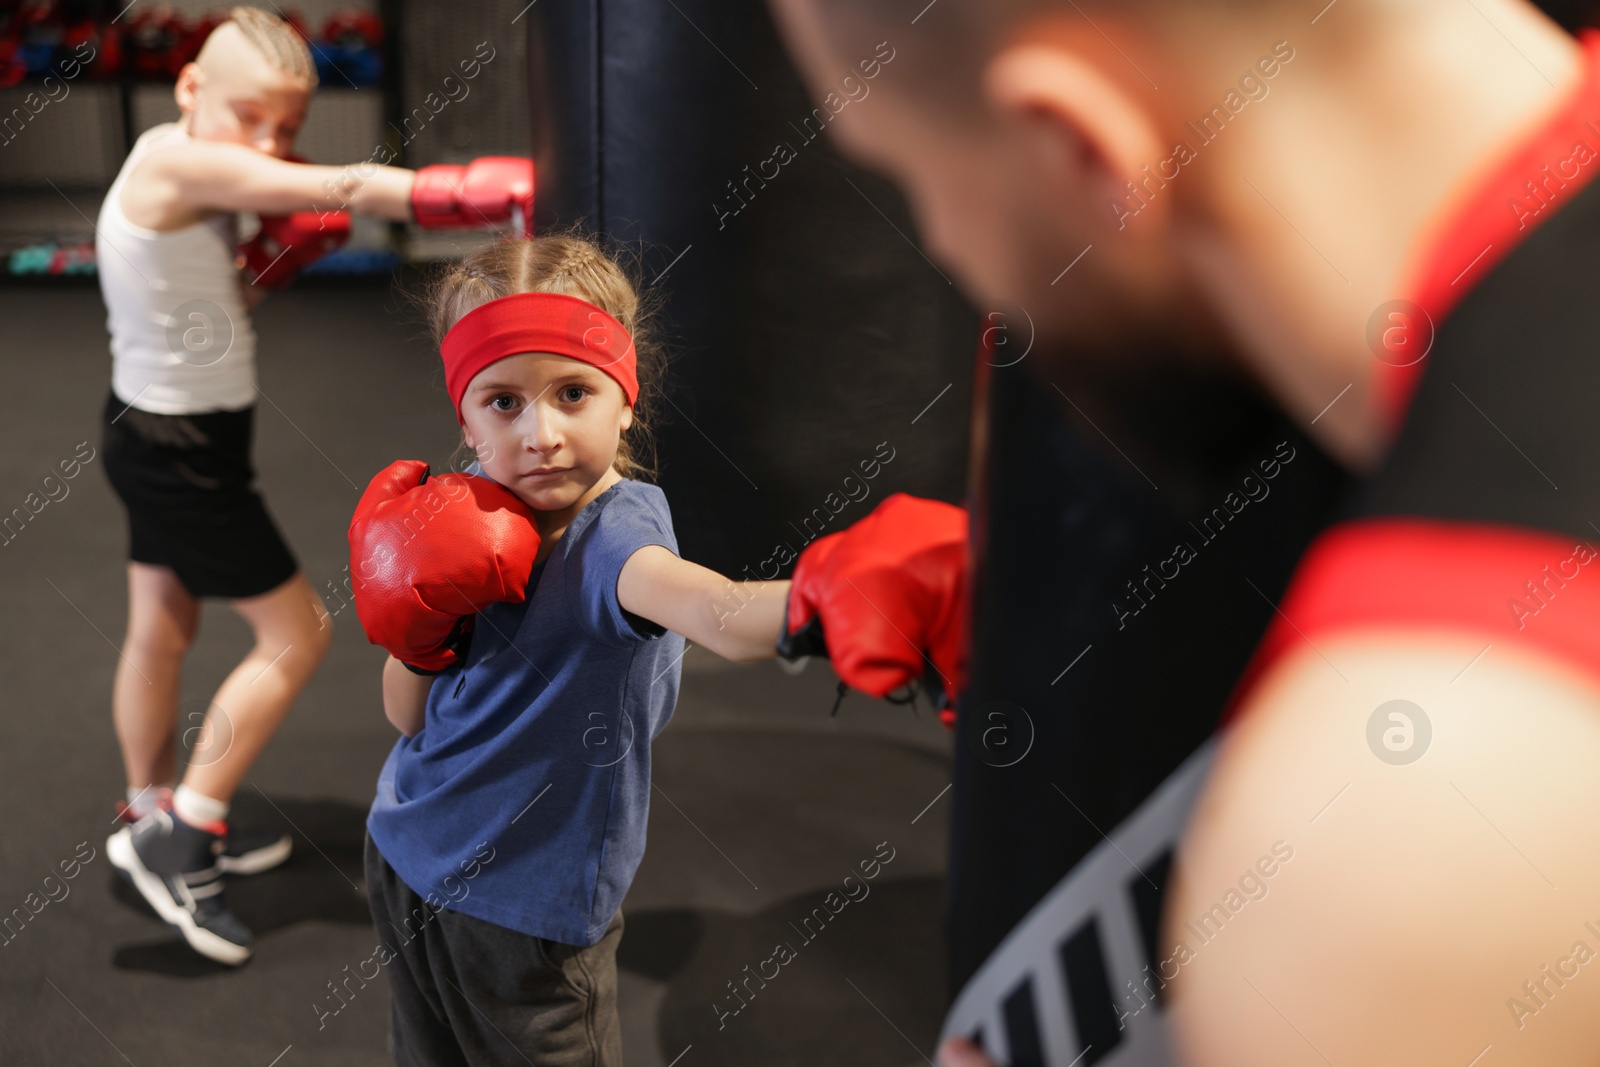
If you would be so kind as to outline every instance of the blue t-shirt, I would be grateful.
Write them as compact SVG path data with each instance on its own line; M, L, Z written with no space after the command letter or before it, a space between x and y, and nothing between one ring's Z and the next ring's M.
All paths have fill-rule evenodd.
M376 845L402 880L425 900L536 937L582 946L596 944L622 901L644 852L650 789L650 744L670 719L678 696L685 639L621 608L615 589L622 566L635 551L651 544L678 549L664 492L652 485L624 478L581 509L534 576L524 602L494 604L477 616L465 661L437 676L427 699L424 726L413 738L400 737L381 772L367 827Z

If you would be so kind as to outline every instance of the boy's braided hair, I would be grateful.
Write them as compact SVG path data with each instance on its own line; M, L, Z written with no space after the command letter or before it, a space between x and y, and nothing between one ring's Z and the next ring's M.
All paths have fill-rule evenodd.
M237 5L229 11L229 19L273 67L313 86L317 84L318 78L310 50L303 36L289 23L278 15L259 8Z

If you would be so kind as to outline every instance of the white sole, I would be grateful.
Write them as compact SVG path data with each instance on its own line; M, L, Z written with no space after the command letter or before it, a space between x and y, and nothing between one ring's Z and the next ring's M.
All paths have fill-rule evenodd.
M239 857L230 857L225 854L218 857L218 865L224 874L239 875L254 875L278 866L285 862L292 852L292 839L285 834L280 840L269 846L254 850Z
M144 866L133 846L129 829L124 826L108 837L106 844L107 855L112 864L129 875L135 887L162 919L177 928L191 948L210 959L236 967L248 960L252 953L249 947L236 945L217 935L198 926L188 912L173 901L161 878Z

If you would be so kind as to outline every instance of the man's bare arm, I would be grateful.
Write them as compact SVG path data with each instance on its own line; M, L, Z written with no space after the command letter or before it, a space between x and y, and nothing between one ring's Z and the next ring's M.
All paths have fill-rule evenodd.
M1464 1067L1492 1045L1485 1062L1563 1067L1594 1063L1600 1047L1600 835L1600 687L1567 664L1472 634L1390 630L1321 637L1280 661L1255 690L1220 754L1187 832L1168 897L1161 951L1185 1063L1200 1067L1337 1063Z

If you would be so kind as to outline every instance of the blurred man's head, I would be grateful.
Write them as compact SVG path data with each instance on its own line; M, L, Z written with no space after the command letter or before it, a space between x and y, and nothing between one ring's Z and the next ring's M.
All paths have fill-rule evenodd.
M925 242L979 302L1016 301L1057 329L1082 338L1113 310L1148 315L1171 300L1182 286L1170 248L1170 221L1186 172L1171 180L1148 176L1174 155L1174 132L1183 126L1185 89L1174 81L1206 69L1200 51L1229 39L1258 40L1263 55L1283 36L1265 15L1279 6L1266 0L1207 3L1134 2L1117 5L1057 0L773 0L796 57L819 86L871 44L884 39L897 50L897 61L880 82L873 103L843 111L832 126L836 141L850 156L897 179L913 202ZM1094 249L1072 268L1072 285L1054 284L1080 251ZM1129 192L1129 181L1145 182L1143 203ZM1237 65L1249 70L1257 56L1241 55Z
M1400 295L1411 245L1450 192L1575 84L1581 64L1575 43L1522 0L1336 0L1326 6L1287 0L769 0L803 73L818 93L882 40L897 50L869 100L841 111L829 127L843 152L899 181L911 200L925 242L976 301L1021 303L1044 334L1101 348L1149 331L1234 346L1291 412L1309 421L1349 384L1351 396L1315 428L1348 460L1369 460L1366 392L1374 358L1364 345L1366 323L1376 307Z
M195 61L184 66L178 78L174 93L190 133L197 138L239 143L282 158L291 152L318 79L308 46L300 34L279 16L256 8L238 7L206 39Z

